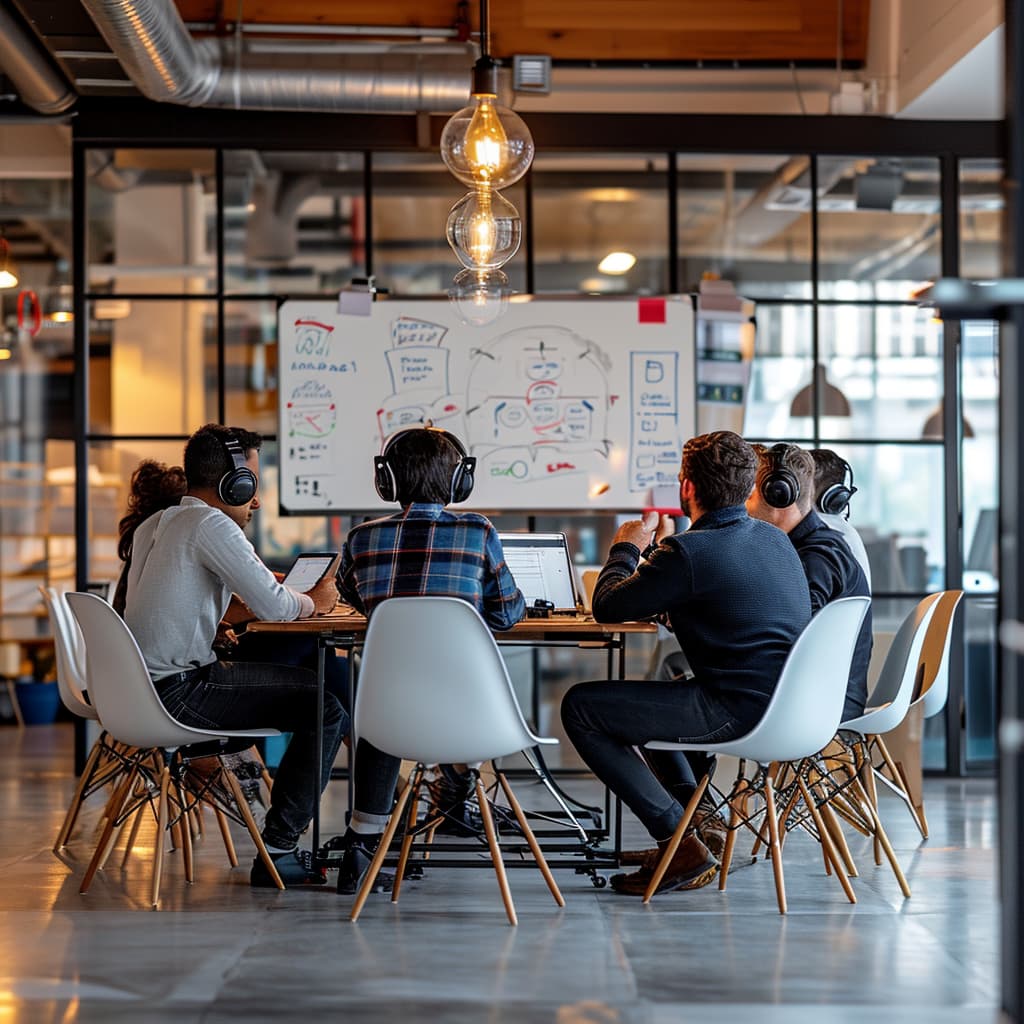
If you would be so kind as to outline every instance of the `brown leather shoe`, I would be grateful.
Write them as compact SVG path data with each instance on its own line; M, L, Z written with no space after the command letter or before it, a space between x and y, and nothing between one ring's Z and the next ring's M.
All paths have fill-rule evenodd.
M728 832L728 823L712 807L705 806L702 800L694 815L694 826L697 834L714 857L720 861L724 853Z
M708 848L693 834L684 837L656 891L663 892L698 888L708 884L718 872L718 861L712 857ZM638 870L628 874L619 874L611 876L610 883L613 890L622 894L643 896L658 865L664 846L660 843Z

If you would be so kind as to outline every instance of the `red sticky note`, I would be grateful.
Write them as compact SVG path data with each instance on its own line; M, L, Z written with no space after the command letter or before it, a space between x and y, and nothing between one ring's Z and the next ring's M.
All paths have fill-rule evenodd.
M666 320L666 299L662 297L640 297L638 301L638 323L664 324Z

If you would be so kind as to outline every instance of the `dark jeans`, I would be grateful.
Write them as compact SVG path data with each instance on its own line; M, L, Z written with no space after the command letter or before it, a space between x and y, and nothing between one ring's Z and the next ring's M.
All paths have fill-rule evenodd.
M401 761L383 753L361 739L357 745L352 785L354 808L364 814L385 817L390 814ZM317 643L314 637L293 634L271 633L245 633L240 637L237 652L232 655L238 660L271 662L305 667L315 673L317 669ZM329 648L325 653L324 684L325 694L333 694L349 713L349 659L340 657ZM344 733L348 732L349 726L346 722Z
M634 748L652 740L713 744L747 733L760 717L738 716L735 711L695 682L673 681L600 681L577 684L566 694L561 707L562 722L571 741L594 774L625 802L656 841L670 837L683 813L682 801L696 784L687 759L673 753L645 752L667 783L663 784Z
M263 836L268 845L286 849L295 845L301 832L307 827L321 793L316 792L316 674L304 668L279 664L222 661L211 664L206 679L156 685L162 701L170 714L184 724L211 729L275 728L293 734L277 770ZM325 786L343 736L348 730L348 716L335 696L325 692L322 772L321 781Z

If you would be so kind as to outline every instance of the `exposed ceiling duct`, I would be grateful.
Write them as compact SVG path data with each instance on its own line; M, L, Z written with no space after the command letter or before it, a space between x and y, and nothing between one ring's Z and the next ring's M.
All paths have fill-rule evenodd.
M241 58L246 55L215 39L193 40L172 0L81 0L85 9L137 88L151 100L194 106L258 109L400 113L455 110L467 103L470 90L469 62L463 58L444 57L440 69L428 57L404 58L405 67L388 67L384 55L368 67L366 58L343 64L333 58L329 67L317 68L308 56L300 56L289 65L247 66Z
M43 114L53 115L62 113L72 106L77 98L76 92L53 66L38 43L5 6L0 6L0 69L10 79L24 103Z

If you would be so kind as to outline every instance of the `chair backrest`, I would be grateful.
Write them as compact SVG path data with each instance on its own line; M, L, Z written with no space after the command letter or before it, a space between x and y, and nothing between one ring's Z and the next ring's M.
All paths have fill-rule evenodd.
M353 731L386 753L428 764L458 762L473 764L517 752L541 742L555 742L535 736L523 718L503 660L489 628L472 605L452 597L421 596L386 600L374 609L368 625L355 700Z
M814 616L795 642L787 658L767 709L757 726L743 737L714 745L716 751L752 759L762 763L797 760L818 752L835 736L841 717L854 649L863 620L870 604L870 598L861 596L840 599L827 604Z
M922 646L920 660L923 670L919 675L912 701L913 706L923 701L923 715L927 718L939 713L944 708L948 695L950 646L956 610L963 596L963 590L951 590L942 592L937 603Z
M195 742L205 736L219 735L181 725L172 718L159 699L140 650L128 627L110 605L95 595L74 592L66 594L66 600L84 638L86 673L89 694L104 728L117 740L138 747L174 747Z
M600 574L600 570L585 570L582 574L582 584L585 606L588 609L592 609L592 604L593 596L597 581Z
M842 727L866 733L885 733L898 726L907 714L920 670L920 657L926 634L939 603L941 593L934 593L920 600L908 614L899 628L888 651L875 687L869 697L864 715L850 721L842 723Z
M86 700L87 684L84 659L84 647L80 631L65 602L63 593L52 587L39 587L47 610L55 645L58 691L63 703L70 712L78 717L94 720L98 717L96 709Z

